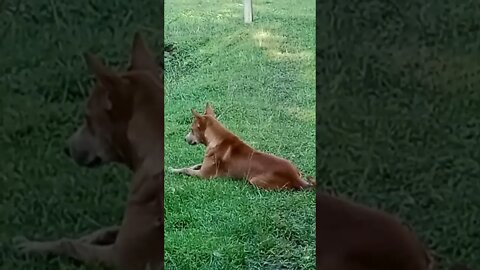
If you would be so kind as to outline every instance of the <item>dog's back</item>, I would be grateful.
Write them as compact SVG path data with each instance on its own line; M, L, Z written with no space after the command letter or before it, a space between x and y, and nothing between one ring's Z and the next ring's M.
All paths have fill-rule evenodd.
M290 188L304 188L310 186L309 183L304 182L298 169L288 160L265 152L257 151L232 133L228 133L222 143L214 148L209 149L210 153L214 155L220 169L228 172L227 176L238 179L245 179L249 180L255 176L268 174L275 178L284 179L290 179L291 186L284 186Z

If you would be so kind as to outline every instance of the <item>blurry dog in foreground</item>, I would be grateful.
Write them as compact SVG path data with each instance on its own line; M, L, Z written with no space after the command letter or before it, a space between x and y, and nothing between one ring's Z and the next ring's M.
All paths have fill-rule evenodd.
M95 75L96 83L87 101L86 116L84 123L68 140L66 151L77 164L88 167L94 167L111 162L116 162L126 165L134 172L123 220L120 226L107 227L77 239L62 238L54 241L38 242L20 238L16 239L19 248L25 252L42 253L68 256L85 263L99 263L122 270L163 269L164 229L163 223L164 139L164 125L163 121L164 107L164 95L163 80L154 58L138 32L134 38L130 68L126 72L118 73L108 68L93 54L85 54L86 62L91 72Z

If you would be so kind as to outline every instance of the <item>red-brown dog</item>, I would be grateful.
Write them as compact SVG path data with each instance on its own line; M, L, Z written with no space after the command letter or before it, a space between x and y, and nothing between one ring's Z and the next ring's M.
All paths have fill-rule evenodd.
M194 166L178 169L170 169L171 172L184 174L209 179L217 177L228 177L238 179L246 179L253 185L265 189L301 189L315 186L316 182L309 179L309 181L303 179L298 169L288 160L257 151L248 145L228 130L217 120L214 112L211 106L207 103L204 115L201 115L192 109L194 119L192 124L190 133L186 136L186 140L191 146L199 143L206 145L206 152L204 156L203 163Z
M68 140L67 152L78 165L91 167L112 162L118 162L129 167L134 173L123 219L121 225L102 229L78 239L63 238L55 241L40 242L17 238L18 246L24 252L44 253L67 256L89 264L98 263L124 270L163 269L163 234L163 195L164 127L163 123L164 105L163 78L157 76L159 71L154 59L138 32L134 39L130 69L124 73L116 73L108 68L96 57L90 54L85 55L87 65L96 78L96 83L87 102L86 118L83 125Z
M317 192L317 209L316 223L317 239L317 269L326 270L437 270L430 252L409 228L401 224L399 220L390 214L326 194ZM453 270L468 270L468 267L457 265Z

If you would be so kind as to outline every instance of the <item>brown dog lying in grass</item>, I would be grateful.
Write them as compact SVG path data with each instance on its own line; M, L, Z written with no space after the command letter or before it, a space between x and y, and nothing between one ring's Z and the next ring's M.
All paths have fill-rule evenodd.
M315 181L309 179L309 181L303 179L298 169L288 160L257 151L245 143L227 129L217 120L214 112L211 106L207 103L204 115L201 115L192 109L194 119L192 124L190 133L186 136L186 140L191 146L199 143L206 145L206 152L202 163L194 166L178 169L170 169L171 172L184 174L209 179L217 177L228 177L238 179L246 179L253 185L265 189L302 189L311 187L315 185Z
M326 270L437 270L433 258L430 253L411 230L405 226L393 216L381 211L376 210L342 199L319 192L317 192L317 215L316 219L317 247L317 269ZM469 270L464 266L458 266L452 268L456 270Z
M78 165L92 167L111 162L119 162L129 167L134 173L123 219L121 225L102 229L77 239L62 239L46 242L36 242L17 238L19 248L25 252L43 253L69 256L85 263L99 263L119 269L132 270L163 269L164 231L163 227L164 133L163 117L164 113L164 98L163 79L157 75L159 71L154 59L138 32L134 39L130 67L126 73L117 73L104 66L99 59L89 53L85 55L87 65L96 77L96 83L87 102L85 123L69 138L67 151Z

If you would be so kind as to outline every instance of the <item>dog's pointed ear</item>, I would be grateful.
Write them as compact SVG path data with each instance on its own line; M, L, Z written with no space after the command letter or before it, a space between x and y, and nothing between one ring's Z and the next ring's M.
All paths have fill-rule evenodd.
M114 72L104 65L102 61L98 57L93 54L89 53L85 53L84 56L86 62L89 69L95 76L100 83L108 89L116 89L122 83L122 79Z
M193 116L198 119L203 119L203 116L199 114L196 110L192 108L191 111Z
M210 116L215 117L215 115L214 111L212 107L209 103L206 103L205 112L204 114Z
M131 62L129 70L148 70L157 73L158 71L158 67L155 61L155 58L146 44L140 32L135 32L134 38L132 46L131 57Z
M204 121L204 117L200 114L194 109L192 107L191 111L194 117L195 117L195 121L200 128L201 125Z
M93 54L89 53L85 53L84 56L86 62L89 69L94 75L99 83L107 90L104 96L104 106L106 110L111 110L113 106L111 101L113 96L124 95L123 88L124 80L117 74L113 71L106 67L98 57Z

